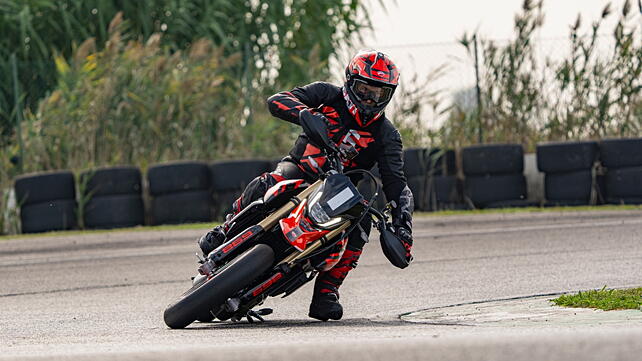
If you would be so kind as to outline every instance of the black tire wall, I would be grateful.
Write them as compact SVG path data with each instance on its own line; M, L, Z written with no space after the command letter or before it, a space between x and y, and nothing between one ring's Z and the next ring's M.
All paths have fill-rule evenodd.
M148 180L151 199L150 210L150 217L152 225L185 223L194 222L209 222L213 220L212 209L213 204L211 191L212 187L212 177L208 163L203 162L184 161L186 162L174 162L155 165L148 170Z
M28 174L16 178L14 186L18 203L23 206L55 200L67 199L68 200L75 199L75 183L73 173L69 171L58 171L36 174Z
M16 178L14 185L17 201L20 208L21 229L23 233L31 233L74 229L77 225L77 219L75 193L75 183L73 173L69 171L57 171L38 174L28 174Z
M144 207L143 200L140 194L127 194L125 195L103 196L93 198L85 205L84 216L84 220L86 228L111 228L132 227L144 224Z
M142 190L141 183L141 173L139 169L132 166L122 166L120 167L114 167L102 168L83 172L80 176L81 183L86 181L86 194L90 195L93 197L136 194L140 195Z
M50 231L69 230L75 228L77 224L76 207L76 200L53 200L45 202L33 204L21 207L20 213L22 232L27 233L45 232Z
M83 219L85 227L91 229L104 229L130 227L144 224L145 213L142 195L141 171L137 168L132 166L118 166L114 167L108 167L91 170L81 173L80 178L80 183L86 183L84 197L87 201L84 205Z
M151 212L152 224L156 225L165 224L174 224L200 222L208 222L212 220L212 210L211 193L207 190L201 191L192 191L172 193L154 197L152 200Z
M147 175L149 186L149 192L151 196L154 196L179 192L211 189L212 184L210 171L207 163L201 162L181 161L183 162L174 162L155 165L149 168Z
M604 166L608 168L614 168L629 167L642 166L642 138L633 138L631 139L612 139L602 140L600 143L600 157Z
M479 145L466 147L462 151L462 159L463 171L466 176L472 175L505 174L515 174L522 173L524 169L524 159L523 146L516 144L490 144L488 145Z
M517 202L523 202L527 197L526 179L523 174L524 166L524 160L523 147L518 144L490 144L466 147L462 151L462 163L465 176L464 183L464 193L471 206L478 208L482 208L503 203L508 205Z
M592 168L598 156L598 142L590 141L585 142L544 143L537 146L537 165L539 170L545 173L550 173L569 172L577 170L583 170Z

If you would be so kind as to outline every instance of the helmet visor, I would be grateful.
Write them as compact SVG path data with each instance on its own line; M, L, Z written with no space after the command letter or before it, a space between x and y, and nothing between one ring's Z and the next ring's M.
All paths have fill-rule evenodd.
M367 101L371 100L375 105L379 106L389 102L392 96L393 92L393 88L386 86L377 86L369 84L362 80L355 78L351 86L351 90L360 102L367 104Z

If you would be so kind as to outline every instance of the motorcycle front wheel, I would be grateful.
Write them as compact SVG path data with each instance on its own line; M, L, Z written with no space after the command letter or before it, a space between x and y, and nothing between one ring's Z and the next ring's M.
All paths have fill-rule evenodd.
M167 307L164 313L164 320L167 326L173 329L179 329L184 328L196 320L199 316L219 307L230 297L247 286L255 279L268 270L274 262L274 252L271 247L264 244L259 244L245 252L225 266L225 269L206 282L196 285Z

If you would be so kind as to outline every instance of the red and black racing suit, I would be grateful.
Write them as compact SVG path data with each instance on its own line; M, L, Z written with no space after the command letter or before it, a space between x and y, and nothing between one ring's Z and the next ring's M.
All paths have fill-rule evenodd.
M344 170L359 169L369 170L377 163L380 173L384 192L388 201L394 200L398 206L393 210L393 223L410 231L412 226L413 196L407 185L403 170L402 143L399 132L385 115L366 127L359 126L348 110L341 88L325 82L316 82L287 92L280 92L270 97L267 101L270 112L276 117L298 125L300 111L307 109L322 113L328 120L329 135L336 144L348 143L356 148L358 155L344 164ZM310 143L306 135L302 132L289 154L277 167L275 171L261 175L251 182L238 200L234 204L234 213L238 213L246 206L263 195L271 186L284 179L305 179L310 182L315 180L320 169L327 170L326 159L322 151ZM330 270L319 275L315 289L319 292L334 292L338 294L337 290L350 270L354 268L369 234L371 225L369 220L365 220L349 235L347 248L339 262Z

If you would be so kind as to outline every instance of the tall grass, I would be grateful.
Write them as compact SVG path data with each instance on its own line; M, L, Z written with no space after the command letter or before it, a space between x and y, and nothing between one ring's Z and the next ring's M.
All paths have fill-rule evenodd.
M238 98L241 86L231 70L241 61L240 54L224 55L222 49L206 39L196 41L187 52L172 52L160 46L163 37L159 34L151 36L146 42L128 38L127 34L122 32L122 17L116 17L110 27L110 36L103 51L95 51L92 39L81 44L70 64L61 55L55 58L59 82L56 90L41 103L36 113L29 113L22 130L25 137L25 166L27 171L34 170L69 168L76 169L109 164L137 164L144 167L151 162L174 159L211 159L225 157L233 153L248 155L255 153L242 140L252 131L244 126L244 104Z
M514 24L515 36L506 43L499 44L482 38L480 51L482 72L481 89L482 114L454 108L442 131L443 141L452 145L465 145L477 143L476 118L480 116L486 142L519 142L532 150L539 141L556 140L598 139L606 137L636 137L642 135L642 118L640 109L642 102L642 4L638 1L636 12L630 0L624 1L619 12L613 12L611 4L607 5L588 29L584 29L580 17L572 26L569 34L570 54L562 60L543 59L537 55L535 44L537 31L545 21L541 1L525 0L520 13L516 15ZM618 14L618 20L611 33L614 45L610 54L598 48L600 35L604 33L604 21L614 14ZM460 41L474 57L473 37L465 33Z
M354 0L295 1L287 0L258 0L248 1L226 0L142 0L133 1L112 0L0 0L0 74L11 74L10 56L18 56L20 83L25 103L32 111L41 99L58 84L54 58L61 55L68 63L84 39L94 38L97 49L101 49L110 38L108 24L117 13L122 12L127 20L128 32L133 38L145 41L154 34L163 33L161 44L172 51L188 49L198 39L207 38L222 50L224 57L240 52L241 58L234 66L234 75L244 81L244 98L247 102L252 96L252 81L273 81L277 77L281 83L304 83L309 64L305 61L313 49L319 54L323 70L327 73L327 60L336 50L338 46L351 41L352 36L369 23L362 1ZM23 110L14 108L14 91L10 76L2 76L0 80L0 145L9 143L12 130L12 113Z

